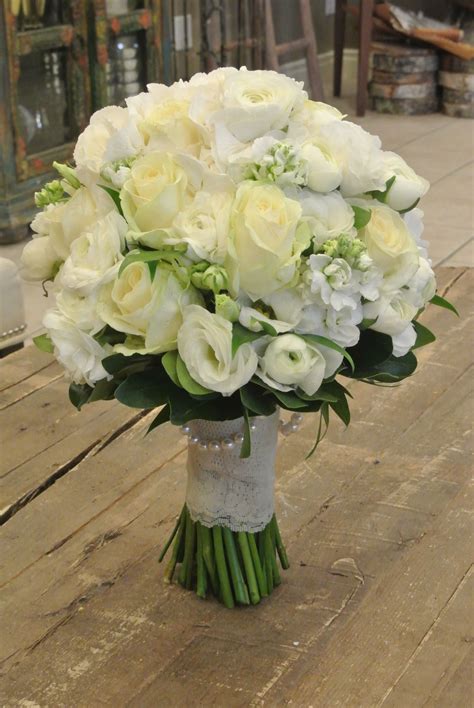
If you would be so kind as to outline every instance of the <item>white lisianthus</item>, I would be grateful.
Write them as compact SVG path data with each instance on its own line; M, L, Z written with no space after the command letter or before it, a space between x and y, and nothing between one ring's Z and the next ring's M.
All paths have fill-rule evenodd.
M380 139L366 132L359 126L348 121L341 121L335 120L320 126L320 136L333 158L339 166L342 172L342 180L340 184L340 192L345 197L356 196L372 190L381 190L385 189L384 170Z
M42 236L49 235L52 246L57 255L59 261L63 261L68 257L72 242L99 219L111 211L114 207L112 200L104 191L98 188L92 189L81 187L65 202L50 205L36 216L32 223L32 229Z
M256 371L258 360L256 353L250 344L245 343L240 346L233 357L232 352L232 324L221 316L213 314L201 307L194 305L190 305L183 310L183 323L179 331L177 340L179 353L185 364L191 377L201 385L224 396L229 396L247 383Z
M188 256L194 260L204 260L214 263L222 264L227 254L227 242L229 230L230 217L233 195L227 191L218 191L213 193L201 191L196 194L191 204L177 215L173 223L174 230L177 240L186 243L189 247Z
M61 262L58 258L56 251L54 249L48 236L38 236L27 243L23 249L21 257L22 268L21 273L24 280L39 281L51 280L55 276Z
M80 329L74 322L57 310L48 310L43 320L43 324L54 345L56 358L67 371L74 383L86 383L90 385L109 376L102 365L102 361L110 352L105 349L89 334Z
M412 208L419 199L426 194L430 185L426 179L417 175L413 169L395 152L383 152L383 159L386 171L384 177L386 181L395 176L395 179L388 191L386 202L391 208L400 211Z
M99 286L114 279L117 275L120 264L123 259L122 253L125 245L125 236L127 232L127 222L116 212L111 212L106 216L99 220L73 242L71 246L71 251L62 268L59 276L60 284L65 288L76 290L83 295L88 295Z
M115 351L128 355L135 352L146 353L156 353L165 352L176 348L177 335L182 323L182 310L191 303L202 303L201 296L193 286L184 287L173 273L165 267L158 265L153 278L147 264L142 262L133 262L128 265L114 282L103 287L98 306L99 316L110 326L117 331L129 335L124 344L115 345Z
M302 210L302 218L307 223L313 237L315 249L319 247L326 241L337 237L341 234L355 235L356 231L354 227L354 212L351 206L346 202L337 190L324 195L315 193L308 189L303 189L298 196Z
M163 244L175 242L170 232L175 217L190 204L196 192L201 187L203 170L199 163L170 153L155 151L137 159L131 167L130 174L121 191L120 196L124 215L131 229L130 237L153 248L160 248Z
M98 296L96 292L90 295L84 296L77 292L64 289L60 289L56 295L56 305L61 314L69 320L73 322L76 327L93 335L100 331L105 326L105 322L99 317L97 310L98 302Z
M247 182L239 186L232 212L227 267L232 279L232 287L235 294L241 288L254 300L268 295L289 283L294 279L300 253L307 244L304 234L297 231L302 207L295 201L286 197L278 187Z
M142 148L143 142L131 120L127 109L116 106L109 106L99 110L93 114L88 125L78 138L74 152L74 157L77 167L77 175L81 181L87 183L91 181L95 182L105 164L112 161L135 155Z
M358 236L365 244L369 255L376 266L383 274L384 279L382 287L387 290L393 290L406 284L417 271L419 264L419 258L417 245L407 228L405 223L398 213L385 205L371 203L371 218L367 225L359 231Z
M319 349L301 337L294 334L283 334L272 339L259 359L259 369L256 374L265 382L280 390L289 390L297 386L308 395L313 395L320 387L325 377L326 361Z
M432 299L436 292L436 280L435 275L429 263L426 259L421 257L419 263L419 268L411 280L407 283L406 297L411 303L419 309L423 308Z
M395 356L404 356L414 344L416 339L416 333L412 324L412 321L417 314L418 308L408 301L403 290L383 296L377 301L364 304L364 318L371 320L375 318L375 322L369 328L392 337L394 348L393 352Z
M326 306L331 307L338 311L345 307L356 309L360 299L356 293L357 288L355 283L350 265L343 258L335 258L322 254L311 255L308 261L309 267L307 274L307 279L312 296L317 295Z
M363 320L363 312L361 304L359 302L356 308L345 307L338 311L331 307L327 308L316 304L307 305L302 311L302 315L295 331L302 333L315 334L323 336L335 342L343 347L351 347L356 345L360 337L360 331L357 325Z

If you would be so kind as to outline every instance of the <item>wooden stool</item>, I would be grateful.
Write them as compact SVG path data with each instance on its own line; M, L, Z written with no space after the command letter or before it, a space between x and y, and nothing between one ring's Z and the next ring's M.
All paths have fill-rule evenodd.
M359 26L359 49L356 106L357 116L364 116L367 105L367 96L370 48L373 23L372 19L374 0L359 0L360 9ZM334 77L333 92L335 96L341 96L341 81L343 61L345 26L346 5L343 0L336 0L334 47L335 54L334 59Z

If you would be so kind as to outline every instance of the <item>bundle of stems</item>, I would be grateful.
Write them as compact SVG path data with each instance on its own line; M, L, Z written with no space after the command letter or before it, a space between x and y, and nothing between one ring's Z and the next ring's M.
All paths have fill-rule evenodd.
M275 515L261 532L255 533L241 531L234 532L223 526L216 526L209 528L192 520L188 509L185 504L172 532L159 557L161 563L172 545L171 555L166 567L164 576L165 582L171 583L176 571L178 581L184 588L195 591L199 597L204 598L210 592L228 608L232 608L236 605L258 604L263 597L267 597L281 581L277 556L283 569L287 569L289 565L285 548L283 544Z

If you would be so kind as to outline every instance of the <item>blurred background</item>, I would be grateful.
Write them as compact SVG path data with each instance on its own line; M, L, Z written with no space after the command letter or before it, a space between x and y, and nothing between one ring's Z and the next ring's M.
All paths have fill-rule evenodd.
M123 104L126 97L139 93L151 82L169 83L223 65L278 69L304 82L312 98L333 103L350 116L356 115L365 128L380 135L386 148L401 151L410 144L406 160L434 183L460 173L467 202L472 185L472 161L474 74L473 59L474 9L472 0L400 0L395 4L363 0L216 0L2 0L0 7L0 263L0 351L9 352L40 329L45 303L37 286L20 283L16 271L24 241L29 235L28 225L35 213L34 192L53 177L51 163L71 159L74 142L94 111L110 104ZM460 214L456 232L448 244L445 237L432 250L435 263L446 263L460 251L463 263L472 264L472 212ZM414 157L410 154L416 141L422 141ZM440 222L434 211L426 222Z

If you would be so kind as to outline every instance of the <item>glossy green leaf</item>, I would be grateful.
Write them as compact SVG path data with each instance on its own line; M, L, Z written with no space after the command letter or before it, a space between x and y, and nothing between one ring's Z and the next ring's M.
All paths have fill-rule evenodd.
M176 359L176 372L180 385L189 393L195 396L201 396L213 393L211 390L204 387L193 379L190 375L186 366L179 353Z
M114 398L114 392L117 387L117 383L112 380L102 379L95 384L89 397L87 402L89 403L100 400L110 400Z
M154 419L148 428L146 434L149 434L151 431L170 420L170 409L169 404L165 405Z
M437 294L429 301L433 304L451 311L459 317L459 313L455 306L443 297Z
M352 206L354 214L354 225L357 230L364 228L369 222L371 218L372 213L369 208L365 208L358 206Z
M285 392L279 391L275 389L273 392L275 397L277 398L283 408L290 410L300 410L305 409L308 405L306 401L301 399L296 393L290 392Z
M123 211L120 198L120 192L117 190L108 186L100 184L99 187L101 187L112 199L120 215L123 216Z
M170 381L157 373L151 374L150 371L131 374L120 384L115 392L115 398L125 405L135 408L146 409L151 409L168 402L168 398L170 390L173 385Z
M163 367L170 378L176 386L181 387L177 372L177 362L178 354L177 350L173 350L165 353L162 358L162 363Z
M262 332L253 332L242 326L238 321L233 324L232 335L232 356L236 356L235 355L238 349L242 344L254 341L262 336Z
M315 443L310 451L307 455L305 459L309 459L314 453L320 443L327 433L329 421L329 403L323 403L320 410L320 416L318 429ZM324 433L322 432L323 428L323 421L325 425Z
M345 395L344 395L335 402L330 403L331 408L342 421L347 427L350 422L350 411L347 400Z
M352 370L354 371L355 365L352 357L347 350L342 347L331 340L325 337L320 335L315 335L305 334L300 336L304 339L317 346L318 344L324 346L340 353L348 362Z
M412 349L418 348L434 342L436 339L435 335L427 328L419 322L415 320L414 326L417 336L415 343Z
M69 387L69 398L72 404L80 411L82 407L86 402L87 403L91 394L93 389L89 385L85 384L81 384L71 383Z
M54 353L54 345L50 337L46 334L42 334L35 337L33 337L33 341L36 347L40 350L47 353Z
M241 448L240 454L240 458L244 459L250 457L251 453L251 432L250 427L249 412L245 406L243 406L244 428L244 439Z
M261 387L252 384L248 384L241 389L240 390L240 397L243 405L252 412L258 415L267 416L275 412L276 404L273 396L265 392Z

